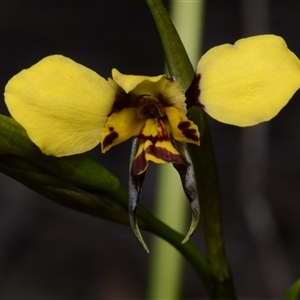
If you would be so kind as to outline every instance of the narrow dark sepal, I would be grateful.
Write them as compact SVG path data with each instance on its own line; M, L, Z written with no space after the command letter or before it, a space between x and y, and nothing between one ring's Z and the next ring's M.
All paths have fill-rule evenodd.
M178 172L180 176L183 188L187 197L189 201L192 212L192 219L190 227L185 237L182 242L182 244L188 241L197 228L200 220L200 207L196 181L194 169L187 147L186 143L182 143L174 140L173 141L174 146L177 150L182 156L186 162L186 165L172 164Z
M136 215L137 213L137 207L140 197L142 189L142 185L144 180L145 174L145 172L139 175L132 175L132 168L134 160L135 157L138 150L139 145L139 141L137 137L136 136L133 140L131 152L130 162L129 177L129 216L130 224L136 237L140 243L147 253L149 253L150 252L145 242L144 241L138 226Z

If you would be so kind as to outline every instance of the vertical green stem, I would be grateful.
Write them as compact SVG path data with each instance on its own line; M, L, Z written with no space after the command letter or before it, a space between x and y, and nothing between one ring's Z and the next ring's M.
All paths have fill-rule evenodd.
M165 8L160 0L146 0L153 17L158 30L163 47L164 48L165 56L169 72L173 79L177 81L185 91L189 87L193 79L194 75L194 70L186 51L177 32L175 27L172 22Z
M189 112L189 116L201 129L201 146L199 147L193 145L189 146L190 153L193 161L200 198L201 209L207 253L212 277L216 299L235 299L233 284L225 252L225 248L221 218L221 213L220 196L218 184L218 177L212 145L210 133L208 129L207 119L202 110L198 108L192 108Z
M165 241L154 235L152 244L148 292L147 299L181 299L184 260L178 251ZM184 194L178 174L171 165L163 165L158 168L157 188L156 199L155 215L166 223L172 228L185 235L187 220L190 210L188 210L188 202ZM196 1L192 2L188 0L178 1L172 0L170 7L170 15L185 45L186 51L194 66L199 58L200 46L202 41L203 29L203 23L204 1Z
M147 299L180 299L182 286L183 270L183 257L174 247L161 238L154 236L151 251L150 276ZM155 215L162 220L168 225L179 232L184 232L186 225L188 201L185 198L178 174L171 164L159 166L159 172L157 180Z
M189 118L193 120L198 126L201 134L201 147L190 145L190 152L194 165L197 181L200 199L201 208L207 252L211 273L211 281L213 292L212 299L235 299L235 295L231 277L225 253L225 247L224 243L221 219L220 197L217 172L212 143L206 117L202 109L192 108L189 112ZM191 83L194 76L194 71L179 36L164 7L160 0L146 0L154 19L159 32L164 49L169 71L171 75L183 88L187 89Z

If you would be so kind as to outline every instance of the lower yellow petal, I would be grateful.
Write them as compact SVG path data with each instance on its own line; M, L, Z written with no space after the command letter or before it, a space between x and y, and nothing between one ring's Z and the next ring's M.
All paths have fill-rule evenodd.
M101 141L102 149L103 154L113 146L118 144L134 136L137 136L145 122L145 119L139 119L137 116L137 112L136 108L125 108L121 110L114 112L108 119L105 126L102 130L102 139Z
M172 107L166 107L165 109L171 129L172 134L174 139L180 142L189 143L193 143L197 145L200 145L200 134L197 125L196 125L191 121L183 114L179 112L176 108Z
M100 143L101 135L101 130L105 123L108 115L112 107L115 96L114 91L104 78L100 77L97 73L77 63L70 59L60 55L53 55L43 59L28 69L22 71L11 79L7 84L5 90L5 101L11 114L26 130L30 138L45 154L57 156L65 156L84 152L89 150Z
M146 171L149 161L160 164L168 163L172 163L176 164L187 165L186 164L183 158L175 148L172 143L170 135L164 124L164 122L160 119L151 118L147 120L141 131L138 136L140 141L140 144L136 155L134 159L131 172L133 176L139 175Z
M264 121L267 121L274 117L287 103L300 86L300 63L296 55L289 50L284 40L280 37L273 35L262 35L238 40L234 45L226 44L212 48L207 53L203 55L198 64L197 71L201 75L200 86L200 101L207 113L219 121L230 124L241 126L248 126L257 124Z
M151 143L151 141L147 141L144 146L145 153L145 157L147 161L153 161L153 162L158 164L171 163L185 165L184 159L182 157L176 149L175 149L170 140L168 141L159 141L155 144Z

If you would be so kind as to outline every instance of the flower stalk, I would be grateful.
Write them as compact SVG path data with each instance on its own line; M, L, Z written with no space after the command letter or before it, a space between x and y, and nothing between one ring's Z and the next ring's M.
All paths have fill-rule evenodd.
M189 116L197 125L201 134L201 146L197 147L189 146L190 152L195 170L201 209L201 216L203 223L208 259L211 272L211 279L214 286L211 297L217 299L234 299L235 295L228 264L225 253L225 248L222 229L220 199L217 171L215 162L214 153L206 117L202 109L196 108L191 108L189 112ZM182 43L174 26L171 21L165 8L160 0L146 0L156 24L162 42L169 71L173 79L177 81L186 91L193 81L195 73Z
M105 219L120 224L129 225L127 205L128 207L128 193L120 184L118 179L111 173L87 155L83 154L58 158L45 155L33 143L28 137L24 129L13 119L0 114L0 172L4 173L44 196L62 205L88 214L96 217ZM153 215L141 205L139 207L139 224L141 228L157 235L171 244L185 257L202 279L204 283L209 289L210 281L210 275L207 261L199 249L189 241L185 244L181 244L183 236L175 231L153 216Z

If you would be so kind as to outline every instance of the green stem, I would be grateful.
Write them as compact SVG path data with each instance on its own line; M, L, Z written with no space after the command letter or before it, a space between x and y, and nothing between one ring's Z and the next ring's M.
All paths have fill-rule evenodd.
M147 299L180 299L182 293L184 274L184 259L176 249L158 237L154 236L152 241ZM178 174L170 164L166 164L157 166L158 172L156 183L155 210L155 215L171 227L181 233L187 232L187 223L190 218L190 209L179 178ZM188 55L194 67L198 60L202 42L204 19L204 11L205 1L180 1L172 0L170 3L170 15L184 44Z
M200 199L201 209L206 246L209 263L212 276L212 281L214 284L217 297L222 295L221 299L236 299L233 284L225 252L225 245L222 226L221 215L220 194L218 184L218 177L210 133L208 129L207 119L203 112L200 108L192 108L189 112L189 116L201 129L201 146L199 147L193 145L189 145L190 154L193 160Z
M208 263L206 259L197 247L190 241L189 241L184 244L182 244L183 235L175 231L169 227L159 220L153 217L154 216L142 206L140 204L139 209L139 217L143 222L140 223L140 227L153 233L162 238L168 242L172 245L184 256L194 269L202 280L208 292L212 297L214 293L213 287L211 281L211 277Z
M60 204L94 216L106 219L118 223L129 225L127 208L128 200L128 193L119 183L116 177L103 167L91 158L86 155L78 155L62 158L51 157L45 155L30 141L23 128L14 120L6 116L0 115L0 171L15 179L39 193ZM140 204L138 211L139 223L140 227L159 236L167 241L172 245L185 257L202 279L208 290L210 289L210 280L209 267L206 259L199 250L190 241L182 246L181 242L184 237L157 219Z
M0 155L0 172L1 172L11 177L38 193L57 203L76 210L82 212L110 221L125 225L128 225L128 214L125 209L117 205L113 206L110 199L104 195L97 193L94 189L94 193L88 192L59 177L50 174L42 168L30 161L14 155Z
M214 299L236 299L231 276L225 253L225 248L222 229L220 199L217 171L211 139L206 117L202 109L192 108L189 112L189 117L198 125L201 135L201 146L199 147L193 145L189 147L195 170L200 200L206 245L211 274L211 283L213 286L213 294L210 295ZM179 36L164 7L160 0L146 0L154 19L161 38L170 74L185 90L189 87L194 77L194 71Z
M151 258L149 275L148 292L147 299L180 299L182 287L183 271L184 262L183 258L178 251L159 237L154 236L152 241L151 250ZM184 194L178 174L171 164L158 165L158 174L156 182L155 209L155 214L159 219L164 221L167 225L181 233L182 233L186 230L188 203Z
M192 81L194 76L194 72L193 67L189 59L185 49L175 28L169 16L167 11L160 0L146 0L151 12L158 30L163 46L168 69L172 78L180 84L182 88L186 90L190 85Z

